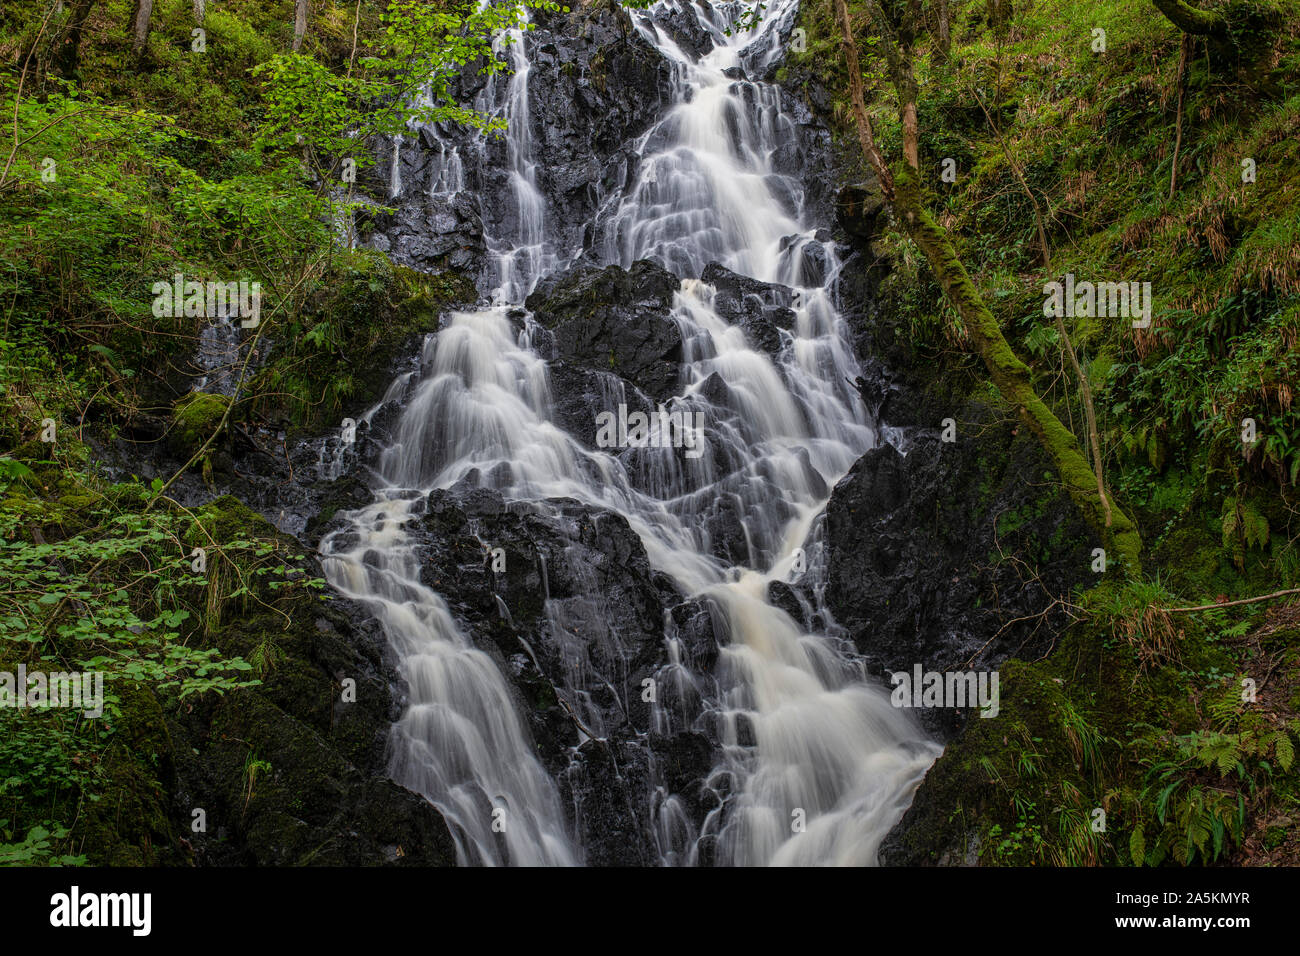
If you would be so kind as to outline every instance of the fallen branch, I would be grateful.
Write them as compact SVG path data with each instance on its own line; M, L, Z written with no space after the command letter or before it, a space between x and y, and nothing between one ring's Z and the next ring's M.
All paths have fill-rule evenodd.
M1180 613L1195 612L1242 605L1260 602L1283 596L1294 594L1300 594L1300 587L1278 591L1268 594L1245 599L1190 607L1170 608L1164 609L1166 613Z

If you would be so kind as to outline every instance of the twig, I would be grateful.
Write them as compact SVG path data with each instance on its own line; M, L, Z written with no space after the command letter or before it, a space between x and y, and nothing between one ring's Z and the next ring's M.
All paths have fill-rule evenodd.
M1300 587L1278 591L1268 594L1240 600L1189 607L1171 608L1162 609L1167 613L1176 613L1195 612L1254 603L1292 594L1300 594Z
M1178 94L1176 137L1172 160L1169 199L1174 199L1178 163L1182 134L1182 123L1183 103L1185 84L1185 71L1190 45L1190 39L1189 35L1183 35L1181 54L1176 81L1178 85Z
M32 55L34 55L51 17L57 7L52 5L43 20L35 38L24 60L15 96L13 128L13 135L14 145L0 174L0 186L4 183L19 148L19 112L22 93Z
M361 2L358 0L354 17L353 36L352 48L349 59L347 78L351 77L356 55L358 39L358 31L359 17Z

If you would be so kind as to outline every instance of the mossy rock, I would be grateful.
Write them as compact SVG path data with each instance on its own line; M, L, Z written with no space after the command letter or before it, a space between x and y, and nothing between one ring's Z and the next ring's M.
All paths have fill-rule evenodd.
M169 433L169 443L176 454L187 457L191 456L217 433L231 404L231 398L220 394L201 392L192 392L176 403L172 427Z
M115 683L110 690L120 698L120 714L115 723L111 746L102 754L100 768L106 780L100 800L84 800L73 829L73 844L85 853L91 865L126 866L178 865L186 861L179 840L182 831L171 813L171 792L175 785L172 744L161 702L146 686L129 683Z

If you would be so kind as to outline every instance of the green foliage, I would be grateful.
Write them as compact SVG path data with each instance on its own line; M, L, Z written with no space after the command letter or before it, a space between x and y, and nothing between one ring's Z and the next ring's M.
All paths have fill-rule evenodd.
M1300 161L1295 87L1281 65L1267 76L1236 77L1233 94L1224 94L1222 72L1208 77L1205 57L1188 60L1185 95L1176 96L1180 54L1177 29L1150 9L1138 15L1127 2L1081 6L1054 1L1008 7L1008 30L994 31L981 6L954 7L951 56L936 55L930 23L919 33L915 51L919 92L921 171L934 192L935 214L959 243L959 254L1018 354L1027 357L1053 411L1082 439L1083 411L1053 325L1041 321L1042 284L1069 271L1080 279L1150 281L1156 304L1153 329L1137 333L1121 320L1077 320L1069 330L1092 381L1107 485L1139 523L1147 547L1158 543L1174 509L1218 518L1234 507L1224 499L1237 491L1283 496L1286 506L1259 512L1275 531L1300 479L1300 411L1295 406L1300 288L1300 198L1289 184ZM944 297L906 244L887 232L872 248L892 260L879 319L884 337L935 362L935 391L946 395L954 376L969 380L967 330L949 319ZM827 5L800 11L810 48L785 69L813 73L836 101L829 111L851 160L861 163L849 114L836 24ZM870 116L883 151L897 155L896 104L867 16L851 1L859 31ZM1234 8L1231 22L1276 53L1279 64L1297 62L1296 2ZM1159 475L1172 467L1204 482L1163 488L1151 511L1149 468ZM1052 256L1050 275L1037 254L1034 202L1041 208ZM1241 180L1243 156L1271 171L1252 184ZM1224 563L1240 562L1241 539L1234 528L1224 546ZM937 183L939 164L949 157L957 162L957 182ZM1092 30L1104 28L1109 48L1103 56L1091 51ZM1258 441L1245 445L1240 434L1246 417L1258 423ZM1008 156L1022 169L1033 200L1014 174ZM1182 128L1175 172L1175 126Z
M1231 551L1234 563L1240 568L1244 567L1246 549L1251 547L1266 548L1269 542L1270 534L1268 519L1253 501L1230 497L1224 500L1222 520L1223 545Z
M177 688L181 697L202 690L223 691L250 684L238 676L251 668L242 659L222 660L216 651L189 647L180 637L193 611L175 603L176 596L185 589L207 589L208 579L194 572L178 547L185 518L161 510L143 513L98 507L85 514L92 527L63 540L38 544L24 539L19 515L0 511L0 573L10 586L0 598L0 639L12 646L27 645L47 665L71 664L73 670L104 673L109 687L116 680L148 681L161 688ZM229 555L244 549L257 554L255 543L240 541L222 550ZM116 708L117 698L108 691L106 705L111 714Z
M766 4L762 2L757 2L752 7L744 8L728 27L724 28L723 33L727 36L731 36L735 33L744 32L751 32L757 29L763 21Z
M339 421L344 404L386 385L387 355L402 337L433 330L441 309L474 293L460 276L413 276L378 253L338 244L334 229L356 209L339 171L345 157L363 169L373 156L372 137L405 132L410 121L462 123L491 133L503 124L454 101L452 80L464 65L488 74L509 69L508 42L530 28L525 12L567 10L551 0L515 0L487 6L402 0L358 7L316 6L302 50L288 52L293 23L281 3L208 4L205 51L192 49L190 3L158 0L145 50L131 51L128 0L99 0L81 40L76 68L67 68L58 49L63 30L41 27L49 5L3 2L8 64L0 95L7 130L0 156L0 598L0 669L104 673L105 713L96 719L66 708L0 709L0 863L78 863L88 813L103 794L127 792L158 751L145 735L163 725L157 708L195 706L195 696L233 694L272 674L286 657L276 625L305 593L325 585L265 522L227 498L191 512L165 496L166 477L108 485L94 477L93 447L164 432L153 464L186 459L217 434L221 423L258 415L301 422ZM202 319L154 315L152 288L179 272L188 279L261 282L264 306L256 333L275 342L233 397L190 391ZM250 756L247 800L270 767ZM231 619L251 612L259 623L253 634L236 633ZM40 440L46 418L56 422L56 441Z
M251 533L251 516L218 502L192 513L162 498L146 509L152 494L134 482L100 488L83 478L75 484L63 476L54 499L28 497L28 481L0 488L0 572L7 585L0 597L0 669L103 674L103 715L89 716L81 710L51 707L0 709L0 811L7 807L14 821L0 846L0 861L74 863L82 857L61 850L79 800L95 802L110 782L102 770L115 752L130 745L118 732L131 718L132 688L142 688L176 705L196 694L225 694L258 684L252 669L264 675L280 656L269 635L251 661L221 652L204 641L235 609L257 603L273 610L277 595L324 587L323 579L308 577L302 570L304 556L287 550L273 533ZM48 475L55 468L46 462L38 467Z
M1182 865L1216 861L1243 839L1247 820L1247 801L1278 771L1288 773L1294 764L1295 737L1300 737L1300 722L1292 720L1287 726L1276 727L1243 702L1240 682L1234 680L1209 703L1211 727L1186 734L1172 734L1152 728L1134 742L1141 764L1146 767L1145 784L1138 797L1135 826L1129 848L1134 865L1159 865L1169 856Z
M535 26L525 18L526 8L556 11L569 9L549 0L516 0L486 5L467 3L448 8L412 0L391 0L380 16L380 32L367 41L367 51L356 60L356 69L342 74L308 54L277 54L251 71L265 83L265 121L257 141L261 147L289 151L301 148L319 176L335 170L338 158L349 157L359 168L374 162L370 150L356 148L376 136L402 134L411 122L431 123L450 122L493 131L504 129L504 121L456 103L450 87L464 65L479 64L479 74L493 75L508 68L508 62L493 46L498 36L508 41L512 30L527 31Z
M0 836L4 837L0 844L0 866L80 866L86 862L85 855L59 854L55 849L56 841L66 840L70 831L54 823L32 826L21 841L13 842L14 832L8 829L9 821L0 819Z
M243 809L245 813L254 795L257 783L260 778L272 772L273 766L267 761L258 759L255 753L250 749L246 757L243 769L244 791L244 804Z
M992 848L991 853L995 861L1004 865L1013 865L1039 856L1044 846L1044 837L1040 826L1033 822L1032 815L1036 808L1032 803L1025 808L1031 817L1021 817L1005 832L1000 824L992 824L987 834L987 839Z

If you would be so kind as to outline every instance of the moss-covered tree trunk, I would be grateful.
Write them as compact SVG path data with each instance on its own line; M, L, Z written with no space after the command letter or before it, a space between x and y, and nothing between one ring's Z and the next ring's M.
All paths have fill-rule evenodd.
M1227 39L1228 23L1226 17L1218 10L1203 10L1192 6L1182 0L1153 0L1155 7L1168 19L1186 33L1194 35Z
M1030 368L1015 355L958 256L948 234L927 210L924 192L914 163L910 161L896 173L885 161L875 143L864 103L857 48L846 0L833 0L850 74L850 99L864 153L876 172L895 217L926 258L931 271L961 319L992 380L1005 399L1017 407L1053 463L1068 494L1099 533L1113 562L1117 557L1126 571L1134 575L1140 571L1142 542L1137 528L1121 508L1106 501L1075 437L1035 392ZM905 123L916 114L916 86L910 60L910 44L900 44L886 13L877 3L869 2L873 19L881 29L885 55L899 100L900 119Z
M950 14L947 0L938 0L937 5L936 16L938 43L936 53L939 61L946 61L950 53L951 42L950 29Z
M1000 393L1018 408L1055 465L1068 494L1100 534L1112 559L1117 555L1128 572L1135 573L1140 570L1142 542L1136 526L1117 505L1108 505L1075 437L1035 392L1030 368L1016 356L1003 335L997 319L985 305L953 247L950 238L925 207L917 177L908 169L895 176L895 211L908 234L924 254L934 276L963 321L963 325Z
M1282 25L1282 14L1276 6L1245 0L1230 0L1211 9L1203 9L1184 0L1151 0L1157 10L1187 36L1203 39L1220 65L1248 80L1257 81L1262 78L1259 71L1268 67L1269 55Z
M78 0L72 7L67 29L58 44L54 57L54 66L59 75L70 79L77 70L79 65L79 51L85 24L96 0Z

